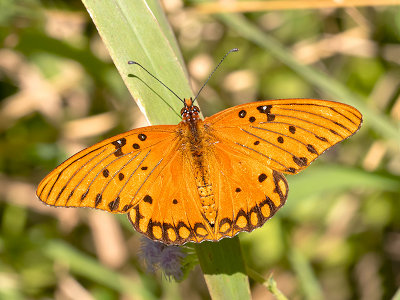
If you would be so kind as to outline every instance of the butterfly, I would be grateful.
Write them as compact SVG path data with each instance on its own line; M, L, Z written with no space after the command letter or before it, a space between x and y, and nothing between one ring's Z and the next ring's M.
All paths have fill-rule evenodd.
M283 174L295 174L303 170L326 150L357 132L362 123L362 114L352 106L336 102L312 99L292 99L261 101L231 107L203 120L199 116L200 111L191 98L187 98L181 111L182 121L176 125L162 125L139 128L114 136L81 151L65 161L40 182L37 191L38 198L48 205L66 207L90 207L114 213L126 213L134 228L149 238L167 244L183 244L187 242L217 241L226 237L232 237L243 231L249 232L261 226L283 206L288 196L288 184Z

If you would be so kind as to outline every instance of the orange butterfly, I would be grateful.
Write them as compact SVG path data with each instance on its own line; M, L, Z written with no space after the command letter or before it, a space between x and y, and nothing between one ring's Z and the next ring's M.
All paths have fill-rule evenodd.
M45 203L53 206L74 207L91 207L115 213L128 213L128 217L135 229L150 238L168 244L183 244L187 242L216 241L226 237L232 237L242 231L251 231L261 226L285 203L288 193L288 185L283 173L296 175L327 149L353 135L361 127L362 115L357 109L343 103L311 99L294 99L263 101L244 104L227 109L203 120L199 116L199 109L190 98L184 100L184 106L181 111L182 121L177 125L162 125L139 128L112 137L81 151L64 162L40 182L36 195Z

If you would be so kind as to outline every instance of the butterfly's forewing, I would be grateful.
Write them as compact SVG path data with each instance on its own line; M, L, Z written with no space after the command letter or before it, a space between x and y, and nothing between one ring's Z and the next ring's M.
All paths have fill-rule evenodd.
M144 184L159 174L171 155L170 153L175 153L177 143L174 131L176 126L166 126L155 126L136 129L110 138L81 151L64 162L41 181L37 190L38 197L47 204L55 206L74 207L92 207L116 213L128 212L141 199L136 196L142 191Z
M230 108L205 119L205 123L212 127L217 138L221 140L227 147L232 147L243 153L243 155L257 159L263 162L272 169L281 172L291 174L297 173L305 168L327 149L352 135L360 128L362 121L362 116L358 110L345 104L329 101L310 99L286 99L282 100L262 101L241 105Z

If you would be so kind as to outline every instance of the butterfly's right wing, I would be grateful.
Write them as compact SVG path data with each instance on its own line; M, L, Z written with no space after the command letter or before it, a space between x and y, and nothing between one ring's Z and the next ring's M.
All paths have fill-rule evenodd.
M48 205L66 207L91 207L115 213L129 213L128 217L135 229L153 240L161 241L167 244L180 244L190 241L199 241L213 238L209 227L203 225L204 220L200 212L198 195L192 169L182 154L183 143L179 136L178 127L161 125L136 129L110 138L80 152L68 159L42 180L37 190L38 197Z
M135 129L110 138L81 151L64 162L42 180L37 189L37 196L48 205L67 207L90 207L104 210L115 213L124 213L133 207L138 200L137 195L147 181L151 181L159 174L171 155L175 151L178 144L176 133L177 126L162 125Z

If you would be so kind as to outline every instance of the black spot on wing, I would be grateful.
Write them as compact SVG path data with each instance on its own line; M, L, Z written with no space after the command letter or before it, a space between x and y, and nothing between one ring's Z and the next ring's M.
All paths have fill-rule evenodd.
M146 195L143 199L143 201L147 203L152 204L153 199L152 198L150 195Z
M261 106L258 106L257 109L260 113L267 114L267 115L270 114L270 111L272 107L272 105L265 105Z
M129 209L133 207L133 205L129 204L128 204L124 206L122 210L123 212L127 212Z
M108 206L111 211L114 211L118 209L120 201L120 197L118 196L116 199L110 202L109 202Z
M321 137L317 135L315 135L316 138L322 141L327 142L329 141L324 137Z
M116 151L114 153L115 156L118 157L122 155L123 155L122 149L121 149L125 144L126 146L126 139L124 138L117 140L111 143L115 146Z
M118 140L112 142L112 143L115 147L116 149L121 148L125 145L126 145L126 140L127 139L123 138Z
M258 176L258 181L261 183L267 179L267 175L263 173Z
M309 144L307 145L307 149L310 153L317 154L318 154L317 150L315 149L313 145Z
M286 172L293 173L293 175L296 171L295 168L291 167L289 168L288 169L287 167Z
M262 106L258 106L257 109L260 113L268 115L267 116L267 121L270 121L268 122L275 120L275 115L271 113L272 105L264 105Z
M300 167L302 167L306 166L308 161L306 157L298 157L293 155L293 157L292 157L294 162Z
M86 197L89 191L89 189L88 189L82 194L81 199L82 202Z
M146 140L147 136L144 134L139 134L138 136L139 140L144 141Z
M97 194L96 196L95 203L95 207L96 207L101 203L102 199L102 195L101 194Z

